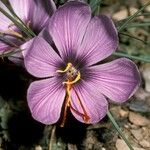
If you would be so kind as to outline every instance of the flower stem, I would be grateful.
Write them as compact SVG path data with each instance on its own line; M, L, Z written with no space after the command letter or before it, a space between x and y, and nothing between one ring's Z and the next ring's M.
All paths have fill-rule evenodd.
M53 144L55 140L56 136L55 138L56 127L55 124L52 128L50 139L49 144L48 148L49 146L48 150L52 150L53 148Z
M133 148L125 136L121 130L119 126L113 117L109 110L108 109L107 115L115 128L119 134L125 142L129 148L131 150L135 150Z

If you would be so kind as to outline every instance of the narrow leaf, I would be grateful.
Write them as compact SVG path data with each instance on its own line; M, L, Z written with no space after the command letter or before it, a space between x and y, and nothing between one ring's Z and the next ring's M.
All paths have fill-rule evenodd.
M91 0L89 4L93 13L96 12L97 8L99 12L100 8L100 5L102 0Z
M150 62L150 58L147 58L143 56L144 57L133 56L135 55L131 55L124 53L120 52L116 52L114 53L113 54L113 55L121 57L125 57L136 60L146 62Z
M150 1L148 2L142 7L133 15L128 17L128 19L118 28L118 32L120 32L124 29L125 29L129 22L130 22L136 17L138 17L136 16L140 14L139 13L145 9L149 4L150 6Z
M136 40L143 42L145 44L147 44L147 42L145 42L145 41L134 36L129 34L123 33L122 32L118 34L121 35L127 36Z
M129 142L121 130L119 126L115 120L109 110L107 113L107 115L115 128L119 134L125 142L129 148L130 150L134 150L132 146L131 146Z

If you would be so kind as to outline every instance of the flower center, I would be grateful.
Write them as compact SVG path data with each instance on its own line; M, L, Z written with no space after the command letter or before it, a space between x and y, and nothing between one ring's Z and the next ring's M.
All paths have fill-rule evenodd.
M64 126L67 114L67 109L69 106L72 111L83 119L85 123L88 123L90 119L90 118L87 114L86 109L85 109L79 96L75 90L74 88L74 91L77 97L77 102L79 102L78 104L80 105L83 111L83 113L80 112L73 107L71 103L72 99L71 98L71 92L73 84L74 84L80 80L81 79L81 75L79 71L70 63L69 62L64 70L57 70L58 73L66 73L66 81L63 82L63 84L67 86L65 86L66 88L66 95L64 104L64 108L62 121L60 126L62 127Z
M74 84L81 79L81 75L79 71L70 63L69 62L64 70L57 70L58 73L66 73L66 79L67 77L66 81L63 82L63 84L70 84L70 85Z

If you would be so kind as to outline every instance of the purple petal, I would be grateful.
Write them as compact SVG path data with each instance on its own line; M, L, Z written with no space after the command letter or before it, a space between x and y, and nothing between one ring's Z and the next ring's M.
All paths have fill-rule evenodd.
M0 54L6 53L5 54L12 52L12 54L7 58L16 64L19 65L23 65L23 61L22 52L20 48L19 47L23 42L19 40L18 39L11 36L3 36L5 37L0 37Z
M30 5L32 1L30 0L11 0L9 1L14 11L17 15L18 16L19 16L21 20L27 22L28 20L29 11ZM4 33L2 32L6 31L5 32L11 29L14 30L16 30L16 27L12 21L8 19L5 15L0 12L0 32ZM5 11L11 15L11 13L10 12L2 2L0 2L0 7L4 9Z
M48 32L47 28L45 28L37 35L40 37L44 38L45 42L46 41L51 45L53 45L54 44L51 36Z
M25 66L28 71L28 72L37 77L48 77L53 76L58 68L58 64L62 62L61 58L58 55L52 48L44 39L40 37L36 37L30 44L30 42L25 44L22 48L24 50L23 54L24 56L24 60Z
M71 51L71 53L75 53L80 45L84 35L87 25L88 24L91 17L91 11L88 5L85 4L81 2L80 2L73 1L69 2L64 5L57 10L52 17L49 26L49 30L50 34L52 37L56 46L58 49L62 57L63 58L67 56Z
M18 48L21 43L22 45L22 41L19 40L12 36L6 35L8 36L4 35L6 36L0 36L0 53L6 52L7 51L15 49L13 48Z
M30 0L11 0L9 1L15 13L19 16L21 20L26 21L28 20L29 10L30 6L32 1Z
M16 50L14 48L13 52L14 51L14 54L8 57L8 59L17 65L22 66L24 66L22 53L21 48L19 51L18 49ZM16 51L16 54L15 52Z
M106 16L102 15L101 16L92 18L89 24L88 25L81 47L78 49L78 53L79 57L83 58L83 60L86 60L87 64L90 65L91 65L100 61L104 59L113 53L116 49L118 45L118 37L116 29L111 19Z
M0 32L2 32L8 29L9 25L12 23L4 14L0 12ZM4 10L8 12L8 9L4 6L6 5L2 5L4 4L0 1L0 7L4 9Z
M108 63L96 66L91 67L92 72L94 72L91 75L91 81L90 81L93 85L94 86L100 89L101 93L108 97L109 99L115 101L113 102L117 102L121 103L129 99L135 92L139 86L140 82L140 75L136 65L131 61L129 59L123 58L121 58Z
M86 115L86 112L89 119L89 121L87 117L87 121L80 115L76 113L72 108L71 111L75 117L75 118L81 122L85 123L89 123L93 124L98 122L106 115L108 108L108 104L104 96L98 91L96 87L90 86L92 85L83 81L81 85L74 88L71 93L72 94L71 101L72 99L71 103L72 107L78 112L83 114ZM81 101L81 102L79 102L79 97ZM83 106L81 108L81 104L82 103ZM83 109L83 108L84 107L85 110L85 113Z
M27 96L28 104L32 114L33 118L38 121L45 124L52 124L57 122L60 116L61 112L61 110L65 96L65 90L61 87L62 85L61 81L60 83L56 78L50 78L48 79L32 82L28 90Z
M28 18L31 23L31 25L34 30L41 31L47 24L48 19L50 18L56 9L56 8L55 4L53 0L31 0L33 1L29 0L32 1L29 3L31 3L30 7L29 18Z
M1 41L0 42L0 54L4 52L5 51L10 50L11 47L7 44Z

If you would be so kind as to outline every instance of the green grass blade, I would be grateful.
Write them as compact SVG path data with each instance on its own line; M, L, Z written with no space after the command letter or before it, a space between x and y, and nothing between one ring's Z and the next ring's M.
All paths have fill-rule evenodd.
M145 22L147 23L136 23L128 24L128 26L126 27L130 28L139 27L150 26L150 22Z
M117 28L118 27L122 25L127 21L130 16L126 18L118 21L116 23ZM135 19L136 17L145 16L150 16L150 13L142 13L137 15L136 14Z
M100 10L100 5L102 0L91 0L89 4L93 13L95 12L97 12L97 15ZM98 11L96 11L96 10L97 10Z
M125 142L129 148L130 150L134 150L132 146L131 146L129 142L121 130L119 126L115 120L109 110L107 113L107 115L108 117L117 131L122 138Z
M150 1L148 2L142 7L133 15L128 17L128 19L118 28L118 32L120 32L124 29L125 29L128 24L129 23L136 17L138 16L140 12L144 10L149 4L150 6Z
M17 48L19 49L17 49L7 52L0 54L0 58L9 57L17 53L19 53L23 51L24 50Z
M114 52L113 55L121 57L125 57L135 60L146 62L150 62L150 58L147 57L147 58L143 56L144 57L140 57L127 54L120 52Z
M133 36L132 35L120 32L119 35L127 36L136 40L143 42L145 44L146 44L148 43L143 40Z
M3 41L9 45L13 46L14 47L18 47L16 44L7 38L6 39L4 35L3 37L3 33L0 32L0 41Z

